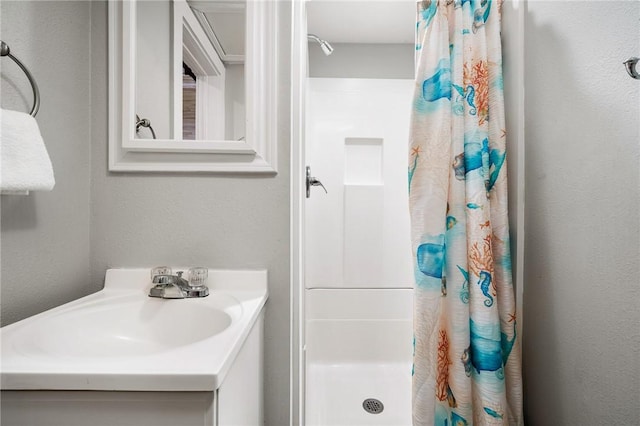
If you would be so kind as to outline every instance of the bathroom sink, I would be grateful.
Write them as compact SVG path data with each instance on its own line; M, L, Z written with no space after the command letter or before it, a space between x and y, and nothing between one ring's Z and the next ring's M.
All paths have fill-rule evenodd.
M162 299L142 298L139 293L134 296L114 297L94 303L88 303L53 314L45 321L34 322L25 327L13 344L17 352L34 355L76 357L80 358L93 357L119 357L142 356L169 350L201 341L224 331L231 325L232 319L241 316L241 304L229 295L216 295L209 300L185 299L167 301Z
M193 391L217 389L234 360L257 318L267 298L266 271L230 271L210 270L207 284L211 295L202 298L180 299L163 299L147 297L150 288L149 269L113 269L107 271L104 290L0 329L2 363L0 367L2 389L25 389Z

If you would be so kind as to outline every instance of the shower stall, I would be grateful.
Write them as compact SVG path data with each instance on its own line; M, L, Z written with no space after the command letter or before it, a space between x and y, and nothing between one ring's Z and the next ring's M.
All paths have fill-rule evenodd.
M411 255L407 181L408 140L414 83L414 42L416 5L415 1L380 1L364 3L357 1L295 1L294 9L292 81L294 89L293 105L292 182L292 400L291 413L294 425L319 426L409 426L411 422L411 397L413 314L413 267ZM517 145L520 112L517 95L506 101L512 112L508 117ZM511 170L517 172L518 146L513 146ZM516 205L518 184L513 182L512 201ZM519 84L507 77L504 85ZM516 57L509 59L511 66L518 66ZM516 214L511 229L518 230Z
M408 130L413 81L407 79L309 78L307 89L306 151L307 163L326 188L326 193L320 188L312 188L305 210L305 319L306 425L398 425L410 423L411 408L410 404L412 340L412 268L410 252L406 168Z
M305 80L305 111L304 146L305 164L323 187L313 186L304 202L304 234L303 336L304 412L302 421L308 426L407 425L411 423L412 277L406 169L408 131L413 91L413 37L410 27L402 39L360 33L360 39L349 40L349 34L339 35L327 26L329 15L353 13L359 6L309 2L308 7L308 68ZM412 26L415 5L405 2L401 7L385 5L388 11L402 15L407 26ZM358 32L350 21L351 35Z

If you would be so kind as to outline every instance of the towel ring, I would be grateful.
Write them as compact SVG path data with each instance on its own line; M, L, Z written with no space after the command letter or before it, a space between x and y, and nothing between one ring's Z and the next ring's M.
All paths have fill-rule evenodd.
M640 58L636 57L632 57L623 63L624 64L627 71L630 76L635 79L640 79L640 75L636 69L637 64L640 59Z
M23 63L10 53L10 48L4 41L0 41L0 56L7 56L13 60L23 71L26 75L31 85L33 91L34 99L34 103L32 108L29 114L34 118L38 112L40 105L40 97L39 90L37 84L35 80L29 71Z
M149 129L151 131L153 139L156 139L156 135L154 130L152 126L151 125L150 120L145 118L141 119L136 113L136 123L135 125L136 133L139 131L140 127L145 127Z

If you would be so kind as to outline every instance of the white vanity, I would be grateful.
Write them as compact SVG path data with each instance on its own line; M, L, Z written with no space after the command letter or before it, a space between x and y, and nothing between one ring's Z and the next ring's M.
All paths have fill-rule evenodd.
M107 271L104 290L0 329L2 348L0 365L2 425L41 425L90 426L107 425L169 425L174 426L203 425L261 425L263 421L263 325L264 307L267 297L267 271L210 270L207 282L210 292L208 297L185 299L164 299L148 297L151 284L149 269L112 269Z

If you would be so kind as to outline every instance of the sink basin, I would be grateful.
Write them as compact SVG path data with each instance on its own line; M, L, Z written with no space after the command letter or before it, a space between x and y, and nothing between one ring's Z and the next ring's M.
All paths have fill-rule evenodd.
M217 295L206 303L196 299L164 300L147 298L143 299L137 294L133 296L112 298L95 303L89 303L52 315L45 321L34 322L26 327L13 344L16 351L27 355L79 357L118 357L143 356L173 349L201 341L224 331L231 325L233 316L240 317L241 304L229 295Z
M0 379L3 390L36 389L148 391L207 391L217 389L225 376L261 312L267 298L267 271L238 271L210 270L207 284L211 295L202 298L180 299L160 299L147 297L150 288L149 269L112 269L107 271L104 290L26 319L0 329L1 348Z

